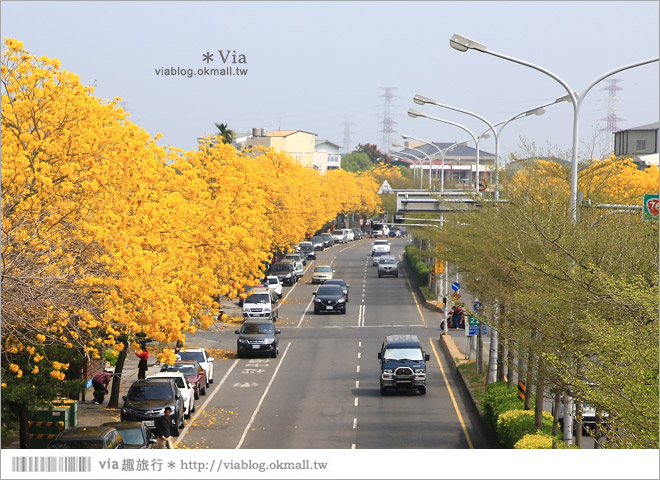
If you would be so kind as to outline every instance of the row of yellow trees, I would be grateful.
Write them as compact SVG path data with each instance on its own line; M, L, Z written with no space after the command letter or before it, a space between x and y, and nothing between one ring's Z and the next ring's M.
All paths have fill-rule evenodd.
M129 120L116 99L104 103L73 74L61 69L58 61L28 54L20 41L6 40L2 58L1 136L2 176L2 405L29 406L53 396L70 360L75 361L75 352L97 359L105 347L124 348L140 334L167 344L185 338L185 333L209 326L218 312L218 295L235 296L242 286L260 277L271 252L284 249L325 225L341 212L371 212L379 210L378 185L371 175L356 175L340 170L321 175L296 163L289 155L266 150L238 151L231 146L208 139L195 152L159 147L154 138ZM173 353L166 349L159 360L173 361Z

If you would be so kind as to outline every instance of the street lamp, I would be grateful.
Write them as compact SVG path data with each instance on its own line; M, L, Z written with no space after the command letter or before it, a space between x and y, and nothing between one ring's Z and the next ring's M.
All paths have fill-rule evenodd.
M423 183L422 168L423 164L421 159L410 153L404 152L396 152L396 154L395 155L405 155L409 156L411 160L415 162L415 165L417 165L416 161L417 162L419 162L420 170L420 190L424 188L423 187L422 181ZM391 146L398 146L398 144L394 144ZM394 156L397 158L399 157Z
M455 122L453 122L428 115L422 112L413 109L409 109L408 114L411 118L423 117L427 118L444 123L456 126L467 132L472 138L475 142L476 148L476 173L475 188L478 193L479 191L479 158L480 150L479 143L482 136L478 137L475 136L474 133L464 126Z
M427 158L429 162L429 189L431 189L431 167L432 161L431 157L421 150L416 148L408 147L405 146L397 143L393 143L392 146L403 148L419 152ZM421 177L420 179L420 188L423 188ZM422 172L423 170L423 163L422 165ZM421 163L421 158L420 161Z
M659 57L641 61L626 65L607 72L594 80L584 91L581 96L576 92L574 92L566 82L552 72L537 65L496 52L488 50L486 46L458 34L454 34L449 41L450 46L458 51L464 52L471 49L513 62L539 71L559 82L567 92L573 106L573 128L571 170L570 203L570 208L573 220L577 221L577 180L578 158L579 116L581 105L588 92L599 82L619 72L658 61Z
M402 138L415 140L432 146L441 154L442 161L441 168L441 193L445 192L444 191L444 176L445 158L445 154L457 146L465 145L468 142L457 142L444 149L442 149L433 143L417 138L405 134L401 134ZM430 181L428 186L431 187Z

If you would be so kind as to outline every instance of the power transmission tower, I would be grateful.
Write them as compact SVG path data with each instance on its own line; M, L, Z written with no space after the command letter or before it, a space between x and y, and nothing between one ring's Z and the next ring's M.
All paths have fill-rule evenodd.
M617 123L617 121L625 120L618 117L617 114L618 109L616 104L619 99L617 96L616 92L623 89L616 84L621 81L621 79L610 79L606 81L609 85L601 90L609 91L608 100L608 114L606 118L601 118L600 121L607 121L606 127L600 129L608 133L609 141L609 152L613 152L613 133L619 130Z
M344 153L349 153L350 151L351 137L351 128L350 130L351 125L350 118L346 116L344 124L344 130L343 147Z
M393 129L393 125L397 123L393 119L391 115L391 100L397 96L391 92L397 88L395 87L379 87L386 92L382 96L385 100L383 107L384 107L384 114L382 122L383 129L379 131L383 133L381 150L384 154L388 153L391 147L391 133L398 133Z

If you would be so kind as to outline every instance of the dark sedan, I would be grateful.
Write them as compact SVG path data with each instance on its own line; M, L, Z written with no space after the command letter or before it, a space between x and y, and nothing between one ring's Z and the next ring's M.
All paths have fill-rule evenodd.
M60 432L48 445L48 449L122 449L126 447L119 431L114 428L107 426L90 426L88 427L70 427Z
M156 436L145 426L143 422L107 422L100 425L114 428L120 432L126 449L152 449L156 443Z
M346 284L346 282L342 279L334 279L330 280L326 280L323 285L337 285L341 286L342 289L347 303L349 300L349 290L350 285Z
M280 335L280 330L275 328L271 320L248 320L244 322L240 330L234 332L239 335L237 342L237 357L241 358L247 354L264 353L274 358L277 357L279 341L277 335Z
M199 399L200 395L205 395L207 382L206 378L206 374L199 362L191 360L180 360L172 365L163 365L160 372L181 372L185 374L188 380L193 386L195 399Z
M178 436L180 431L185 426L183 398L176 385L174 379L168 378L153 378L138 380L132 384L126 396L123 397L124 403L121 409L121 421L143 421L148 428L155 429L155 421L164 415L165 408L169 407L172 412L170 418L172 423L171 430L173 436Z
M314 294L314 313L317 314L323 312L338 312L346 315L346 301L342 287L339 285L327 285L325 284L320 286Z

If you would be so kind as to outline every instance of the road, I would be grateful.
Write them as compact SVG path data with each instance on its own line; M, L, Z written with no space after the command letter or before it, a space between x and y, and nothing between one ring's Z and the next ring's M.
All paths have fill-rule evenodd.
M488 448L477 422L471 417L437 342L439 317L421 308L411 290L410 281L402 269L398 277L378 278L376 268L371 266L370 240L361 240L318 252L318 259L307 264L304 277L294 287L285 287L280 313L280 353L277 358L219 359L215 361L215 380L207 396L199 398L197 411L177 440L179 448L252 449L376 449L403 448L450 449ZM431 357L427 368L428 388L426 395L405 392L381 396L379 389L379 363L377 357L384 336L395 334L416 334ZM318 285L311 285L311 270L318 264L332 264L336 278L343 278L350 286L347 314L313 314L312 295ZM235 351L236 339L233 326L214 332L201 332L188 340L189 344ZM408 241L404 239L392 239L392 253L399 257Z

